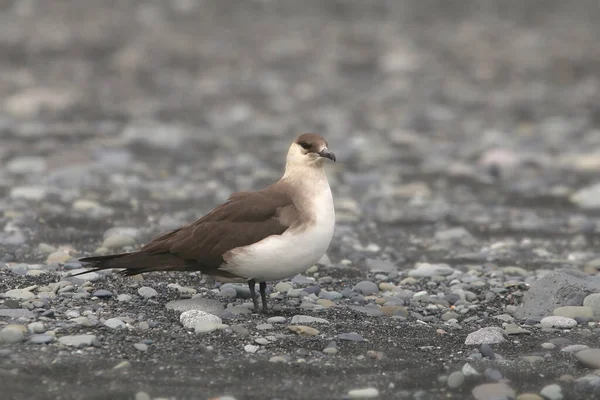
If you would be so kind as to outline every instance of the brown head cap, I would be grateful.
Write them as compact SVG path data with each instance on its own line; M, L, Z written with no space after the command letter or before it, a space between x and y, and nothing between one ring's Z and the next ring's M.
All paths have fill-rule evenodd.
M304 133L297 138L295 142L297 144L308 153L315 153L322 157L328 158L334 161L336 160L335 155L329 151L327 142L322 136L312 133Z

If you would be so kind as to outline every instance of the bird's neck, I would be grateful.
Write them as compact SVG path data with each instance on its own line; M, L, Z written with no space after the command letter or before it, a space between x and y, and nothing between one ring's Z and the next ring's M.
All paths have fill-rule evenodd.
M321 189L329 188L329 183L323 165L298 165L287 163L285 171L282 180L290 183L297 187L301 187L311 191L315 189Z

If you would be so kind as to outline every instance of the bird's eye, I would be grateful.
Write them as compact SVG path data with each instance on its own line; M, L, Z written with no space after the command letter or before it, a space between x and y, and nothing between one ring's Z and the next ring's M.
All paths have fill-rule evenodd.
M306 142L302 141L304 142L300 142L299 145L304 149L308 149L310 148L310 144Z

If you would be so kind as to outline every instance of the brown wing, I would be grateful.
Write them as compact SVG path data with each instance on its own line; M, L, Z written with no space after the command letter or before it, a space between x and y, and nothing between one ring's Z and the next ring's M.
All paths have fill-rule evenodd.
M227 273L217 270L224 262L222 255L231 249L256 243L269 236L282 234L290 227L299 215L291 199L285 190L272 186L257 192L242 192L233 194L227 202L217 207L201 219L158 237L137 252L120 255L87 258L80 261L95 263L96 269L125 268L124 275L133 275L144 272L167 270L175 271L188 270L198 270L208 274L227 275Z

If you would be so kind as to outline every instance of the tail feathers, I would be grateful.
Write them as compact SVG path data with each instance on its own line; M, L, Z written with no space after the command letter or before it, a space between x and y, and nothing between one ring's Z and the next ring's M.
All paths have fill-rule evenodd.
M83 258L78 261L90 264L91 269L71 276L75 276L108 269L121 269L120 274L127 276L131 276L146 272L165 271L176 271L197 270L195 262L189 262L168 253L156 254L151 254L140 252L134 252L132 253L126 253L102 256L96 256Z

